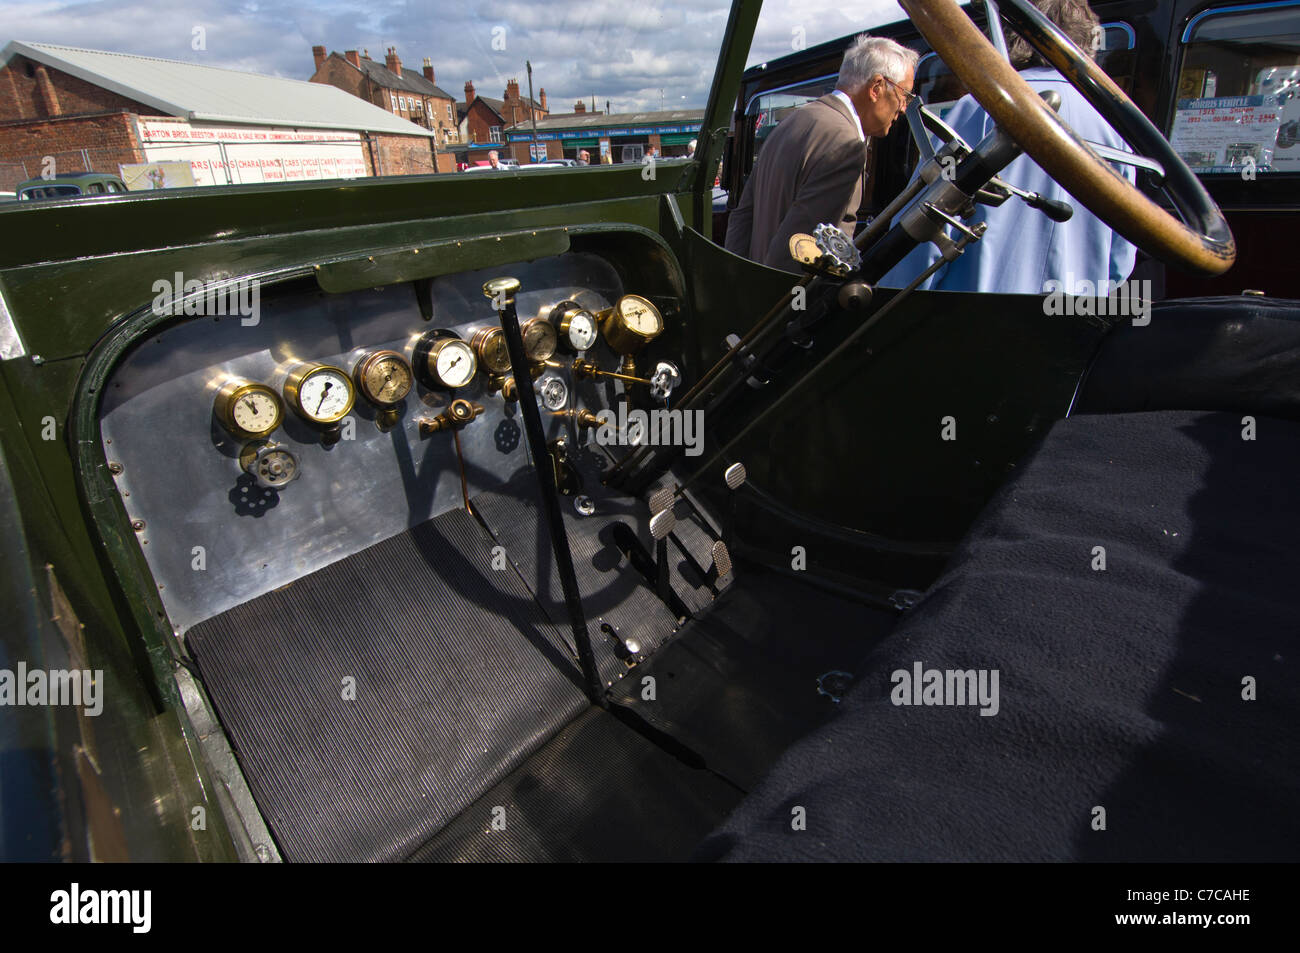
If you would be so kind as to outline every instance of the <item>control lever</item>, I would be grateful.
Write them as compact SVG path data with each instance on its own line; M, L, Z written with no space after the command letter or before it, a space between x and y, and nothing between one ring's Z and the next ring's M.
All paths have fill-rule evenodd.
M633 567L649 584L654 585L658 593L658 565L631 527L621 521L614 521L612 529L612 538L617 547L629 561ZM690 611L673 589L669 585L666 596L660 596L677 619L690 618ZM661 564L667 569L666 557Z
M668 557L668 535L676 527L676 518L671 507L654 514L650 521L650 533L656 544L655 562L656 566L656 589L661 600L667 603L670 595Z
M519 405L526 436L538 478L541 508L546 518L549 537L589 700L603 709L607 705L580 598L572 556L559 503L554 468L544 463L550 458L519 324L515 297L521 283L515 278L503 277L486 281L482 290L498 311L514 378L520 399Z

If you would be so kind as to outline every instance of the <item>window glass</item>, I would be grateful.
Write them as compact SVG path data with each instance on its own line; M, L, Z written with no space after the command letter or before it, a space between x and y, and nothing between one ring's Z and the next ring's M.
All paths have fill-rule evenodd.
M1193 18L1183 36L1184 48L1169 136L1172 145L1193 170L1202 173L1300 172L1300 2L1284 2L1217 9Z

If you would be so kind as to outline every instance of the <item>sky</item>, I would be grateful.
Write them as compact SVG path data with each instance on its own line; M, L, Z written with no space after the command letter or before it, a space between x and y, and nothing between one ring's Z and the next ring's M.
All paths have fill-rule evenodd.
M551 112L570 112L578 97L602 109L608 100L613 112L704 107L728 15L729 0L370 0L244 0L99 0L57 3L0 1L0 48L16 39L159 57L304 80L314 73L312 45L324 45L328 51L364 50L382 64L386 48L395 46L404 67L419 71L425 56L431 58L439 87L463 101L465 81L472 80L478 94L500 98L509 79L516 78L527 95L526 61L532 62L535 88L546 88ZM748 61L753 64L906 16L894 0L767 0Z

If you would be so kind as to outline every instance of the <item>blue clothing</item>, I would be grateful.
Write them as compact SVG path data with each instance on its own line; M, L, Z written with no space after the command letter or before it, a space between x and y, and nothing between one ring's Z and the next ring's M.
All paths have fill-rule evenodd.
M1042 294L1048 281L1059 281L1068 295L1080 281L1120 283L1127 279L1135 264L1136 248L1071 197L1027 155L1019 156L999 174L1010 184L1074 206L1072 219L1059 224L1014 196L997 208L977 204L971 222L986 221L989 228L982 239L967 246L961 257L945 265L918 287L922 289ZM1057 90L1063 99L1058 116L1083 139L1127 151L1132 151L1082 96L1053 68L1031 68L1020 73L1036 91ZM957 103L944 119L973 149L996 124L969 94ZM886 287L904 287L941 256L937 248L929 241L917 247L878 283ZM1113 166L1132 182L1136 174L1132 166Z

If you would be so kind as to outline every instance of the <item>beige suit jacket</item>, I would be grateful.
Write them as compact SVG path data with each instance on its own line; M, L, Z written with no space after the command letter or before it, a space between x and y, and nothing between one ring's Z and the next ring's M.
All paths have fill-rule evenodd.
M819 223L830 222L852 237L864 186L867 144L859 140L856 118L839 98L829 95L804 105L782 121L766 141L738 205L730 215L725 244L727 250L775 268L799 272L787 248L791 235L802 232L811 234Z

